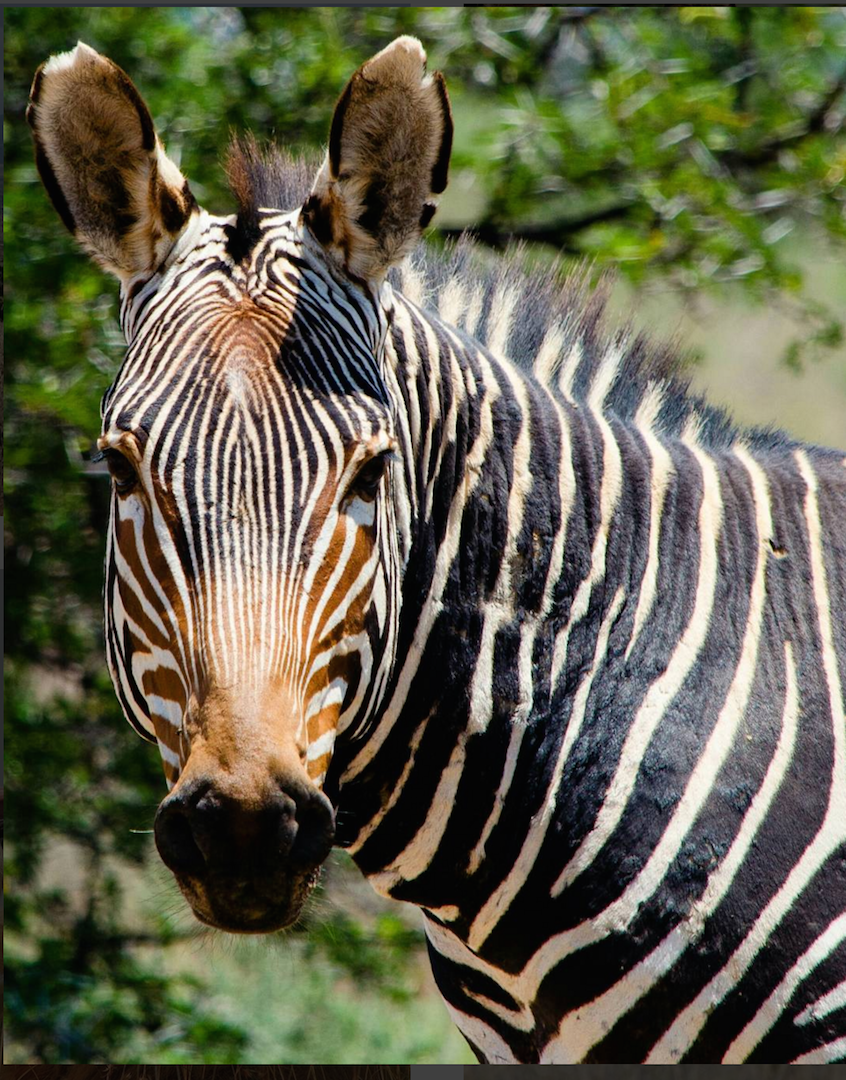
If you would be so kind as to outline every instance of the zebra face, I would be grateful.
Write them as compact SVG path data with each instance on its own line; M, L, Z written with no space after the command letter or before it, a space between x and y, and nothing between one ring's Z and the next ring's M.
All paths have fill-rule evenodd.
M232 909L242 924L255 890L240 862L260 865L258 877L269 897L289 897L273 918L295 917L298 898L333 842L333 809L320 791L336 739L375 702L374 686L384 681L389 668L397 605L387 582L398 580L391 502L393 437L390 413L362 387L342 393L318 394L286 339L300 337L294 315L282 340L270 339L263 354L252 341L247 358L241 330L223 314L203 332L200 313L194 349L139 373L132 350L108 399L101 443L114 479L107 563L106 616L108 652L113 678L134 722L156 736L171 792L157 813L155 841L202 919L233 927ZM194 871L204 866L215 874L214 899L203 876ZM261 930L266 912L258 912L253 923Z
M101 446L113 478L106 593L107 652L113 679L132 723L157 740L171 792L159 808L154 829L159 851L202 921L229 929L268 930L293 920L334 839L334 809L321 790L335 744L377 708L393 658L400 572L394 515L395 439L388 387L382 372L386 318L377 294L338 283L299 214L265 213L249 256L230 254L237 220L204 218L201 241L183 254L172 276L146 282L132 309L133 339L120 373L104 400ZM212 300L192 288L197 278L214 284Z
M105 591L107 657L116 691L128 720L142 735L158 743L170 791L155 816L156 845L199 919L222 929L251 932L269 931L294 921L334 840L334 808L321 789L337 740L349 738L376 714L393 664L401 572L396 520L403 476L395 455L391 378L384 349L390 307L383 275L414 245L445 185L452 126L443 80L425 73L425 55L415 39L400 38L356 72L337 105L326 159L305 202L293 212L268 206L268 174L251 150L237 153L229 175L240 205L238 216L216 219L200 209L155 134L149 112L124 72L85 45L45 63L35 76L29 113L41 176L65 223L95 258L122 280L122 321L130 348L115 382L104 398L101 448L113 480Z
M242 715L272 712L264 697L276 687L299 725L292 734L311 780L322 785L336 732L354 720L361 704L360 684L369 683L389 643L392 623L388 582L398 578L392 520L393 419L379 365L384 320L376 303L336 289L329 275L305 257L317 246L294 214L270 215L248 261L237 266L227 254L229 219L207 219L202 246L185 255L178 275L157 284L135 321L135 337L115 383L104 399L101 447L114 481L107 565L107 646L113 676L133 724L158 741L169 785L176 785L187 766L203 701L212 693L229 687ZM195 275L215 282L213 304L193 294ZM326 378L327 357L344 354L345 367ZM315 318L314 301L332 293L332 310ZM255 268L269 265L273 273L264 276Z

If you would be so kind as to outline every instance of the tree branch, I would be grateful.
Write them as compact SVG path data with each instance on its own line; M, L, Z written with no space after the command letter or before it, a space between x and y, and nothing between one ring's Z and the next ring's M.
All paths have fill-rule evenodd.
M735 110L741 112L746 110L751 83L751 78L755 71L756 66L753 57L753 46L752 31L753 9L743 6L732 9L733 17L739 28L740 38L738 49L738 59L734 66L736 70L744 69L737 79L735 87Z
M491 220L484 220L468 229L443 228L439 230L440 235L449 238L456 238L467 232L480 241L496 249L502 249L515 240L548 243L570 254L578 255L582 252L568 240L574 234L592 225L625 217L636 204L631 201L612 205L577 218L542 224L528 224L511 228L502 226Z
M844 70L815 110L808 116L803 130L771 140L749 150L727 150L714 154L718 159L729 165L750 165L755 166L768 163L775 159L780 151L820 132L823 128L826 115L839 96L846 88L846 70Z

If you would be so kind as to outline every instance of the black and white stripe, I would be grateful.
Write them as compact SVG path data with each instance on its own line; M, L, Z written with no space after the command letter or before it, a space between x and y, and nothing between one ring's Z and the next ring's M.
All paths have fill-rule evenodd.
M389 349L398 371L398 430L407 414L418 496L411 513L415 538L404 581L398 663L384 710L362 746L339 743L329 779L361 824L350 850L377 890L424 907L434 970L452 1015L482 1058L492 1061L838 1060L844 1056L843 980L846 975L846 738L844 727L846 560L838 532L846 523L846 466L842 454L799 445L778 434L737 430L720 414L688 396L638 340L601 340L596 324L580 309L543 310L536 374L519 367L522 322L536 314L537 295L507 270L493 283L417 266L409 289L427 309L397 297ZM475 331L484 347L439 321L437 306Z
M399 559L392 504L387 500L315 521L314 507L354 476L359 459L347 449L358 442L389 450L394 438L378 365L383 330L371 303L361 303L356 290L338 290L327 271L303 247L295 214L266 213L264 239L247 265L235 264L227 252L235 219L214 219L203 213L177 246L165 270L123 293L122 320L130 345L117 379L103 400L103 444L123 447L128 432L144 441L138 472L144 494L113 495L106 587L107 652L113 678L127 716L141 734L158 741L172 786L190 749L182 741L183 717L192 697L209 685L238 685L257 694L270 677L294 681L305 728L327 707L344 703L338 730L361 721L374 707L392 655L386 645L396 633L398 571L388 572ZM372 618L365 633L340 641L341 654L358 653L359 682L319 678L340 647L334 629L364 595ZM352 565L359 525L375 517L379 544L340 597L341 580ZM331 752L335 730L308 741L309 763ZM333 553L333 571L316 586L329 545L341 528L343 547ZM148 689L170 671L170 695ZM261 307L243 311L254 296L261 296ZM332 638L332 645L320 648L320 637Z
M145 696L142 680L149 666L169 667L187 699L210 653L239 670L297 672L321 612L302 636L302 598L320 568L327 538L308 533L314 502L337 475L351 435L396 442L390 486L375 503L381 542L369 565L380 644L362 640L359 685L334 684L303 712L314 716L330 697L345 701L341 723L320 738L319 754L335 747L324 788L342 813L344 843L378 891L423 907L434 972L451 1014L481 1058L490 1061L830 1061L846 1058L846 629L846 464L842 454L798 444L779 434L740 430L674 380L671 360L632 335L602 336L601 301L547 278L527 282L513 265L483 274L462 245L445 262L417 257L378 291L340 282L297 216L266 212L249 258L236 262L226 253L233 220L200 217L159 280L125 291L123 317L131 349L104 406L104 431L147 430L144 466L150 490L171 492L180 524L140 521L133 566L111 539L106 603L110 662L125 710L139 731L152 732L151 711L177 726L184 702ZM181 536L165 558L172 623L147 619L143 650L135 608L158 611L162 572L143 552L152 534ZM262 301L232 332L232 308L246 294ZM115 522L133 522L132 499L115 499ZM180 743L158 740L178 776ZM199 503L222 507L214 521L197 521ZM269 356L258 381L238 375ZM267 644L260 664L251 651L257 636ZM201 501L184 478L207 485Z
M103 404L102 451L114 481L105 588L107 652L116 690L130 723L159 746L171 791L156 813L155 843L199 919L223 929L266 933L295 921L333 841L345 845L378 891L422 907L435 976L451 1014L480 1057L491 1062L846 1061L846 457L766 431L741 430L678 382L673 355L628 332L602 331L602 294L503 262L480 271L470 245L400 265L430 220L447 180L453 121L443 76L428 72L422 43L403 35L356 70L335 107L327 155L314 178L250 143L232 148L228 171L239 214L221 219L202 210L156 134L151 113L124 71L82 43L37 70L28 111L40 174L63 222L90 254L121 281L128 354Z

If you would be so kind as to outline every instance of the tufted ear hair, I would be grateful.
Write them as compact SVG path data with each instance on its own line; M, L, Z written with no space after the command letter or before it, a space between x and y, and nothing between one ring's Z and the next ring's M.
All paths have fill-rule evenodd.
M446 187L453 128L446 86L441 73L425 74L426 55L419 40L403 35L356 70L337 103L332 122L327 156L304 206L304 215L314 235L351 276L378 283L390 267L405 258L434 214L438 196Z
M72 51L49 58L35 73L26 117L33 131L37 166L48 193L65 225L97 262L124 281L143 272L152 273L163 260L197 206L184 177L165 153L154 129L150 112L128 76L115 64L80 41Z

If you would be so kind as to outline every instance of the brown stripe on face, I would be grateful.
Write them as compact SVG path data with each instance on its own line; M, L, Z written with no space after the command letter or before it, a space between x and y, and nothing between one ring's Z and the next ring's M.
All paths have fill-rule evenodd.
M342 621L327 630L322 629L334 619L335 612L344 599L373 552L375 540L370 530L362 527L357 529L352 551L341 575L323 609L322 624L315 635L315 652L322 652L338 643L343 637L359 632L363 625L363 609L368 597L366 588L354 599ZM346 537L347 524L343 513L339 518L334 534L321 566L316 575L310 598L306 623L310 622L314 610L323 599L328 582L340 560Z
M344 699L357 688L361 672L361 664L358 649L334 655L328 664L320 668L306 688L305 707L337 680L342 680L344 684L342 700L332 702L309 719L307 731L309 745L313 744L328 732L336 728ZM319 654L335 648L346 638L360 635L364 631L366 609L370 599L370 590L365 586L348 606L342 619L323 632L319 629L315 637L314 655L310 658L313 662ZM374 540L368 529L358 528L351 557L326 606L322 617L324 625L334 621L336 609L342 604L372 552ZM344 526L340 521L335 540L325 560L327 574L337 562L344 536ZM316 777L325 773L331 756L330 752L308 763L309 775Z
M137 545L134 524L130 521L115 518L114 528L116 544L134 579L131 584L123 575L118 575L118 587L121 601L128 616L140 627L152 645L168 652L173 644L172 637L163 633L149 618L136 591L140 587L143 598L160 617L167 627L169 620L161 610L161 599L152 588ZM146 559L155 578L177 617L181 633L186 624L181 598L169 574L166 561L160 552L152 523L152 516L149 512L145 515L142 537Z
M311 780L315 780L324 776L328 770L332 755L332 750L318 758L308 760L306 765L308 774Z
M178 674L170 668L159 668L154 672L145 672L143 679L143 688L146 693L153 693L172 701L178 702L183 709L186 705L184 685Z
M162 759L162 766L168 788L173 788L178 781L181 769Z
M156 669L145 671L142 678L142 689L145 695L155 695L173 703L183 715L187 704L184 682L173 669L165 667L157 667ZM159 725L161 719L151 706L151 711L157 735L160 739ZM172 723L166 722L165 726L170 730L174 730Z
M184 741L181 737L180 732L174 725L163 718L153 713L153 721L157 738L162 744L182 761L181 747ZM174 772L174 780L178 774L178 769L163 759L161 760L166 771L170 770Z

